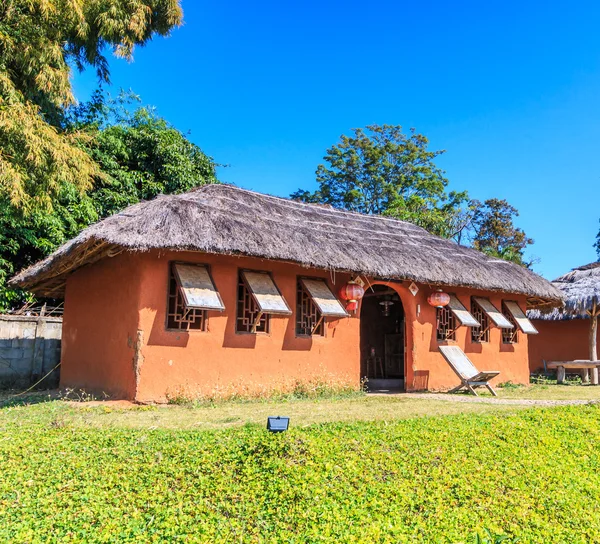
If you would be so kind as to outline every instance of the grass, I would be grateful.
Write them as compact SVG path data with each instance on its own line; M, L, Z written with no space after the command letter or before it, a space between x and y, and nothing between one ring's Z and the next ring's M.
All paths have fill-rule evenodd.
M547 384L537 384L526 386L518 386L498 387L496 390L500 398L532 400L579 400L600 401L600 386L584 385L573 383L574 384L557 385L553 383ZM488 393L484 390L477 390L483 392L483 396Z
M0 398L1 414L0 421L16 421L23 425L50 425L57 420L68 426L108 428L203 430L237 427L247 424L264 424L268 415L290 415L293 426L302 427L329 422L390 421L426 416L437 416L462 414L511 413L529 407L526 405L512 405L454 402L439 399L436 395L413 397L409 395L373 396L355 392L315 398L304 398L293 395L269 400L261 399L212 402L185 402L169 405L143 406L114 403L91 402L92 396L70 392L69 398L77 402L64 402L54 393L41 392L11 399L6 393ZM581 400L600 401L600 387L582 386L533 385L528 387L508 386L496 388L500 399L543 400ZM478 389L481 397L490 397L486 389Z
M400 396L386 397L363 396L343 399L247 402L227 402L205 405L193 405L133 406L124 408L108 404L99 406L95 403L70 403L58 401L5 408L0 417L0 421L22 426L50 426L57 422L63 425L76 428L104 428L202 430L221 429L252 424L266 424L266 417L272 415L290 415L293 427L303 427L330 422L387 421L434 415L473 414L514 412L521 408L517 406L491 406L487 404L455 403L431 399L418 399Z
M521 406L446 402L433 398L353 396L318 400L299 399L123 408L111 404L69 403L39 394L0 409L0 542L474 542L475 534L502 534L524 542L559 542L578 543L600 541L600 511L594 506L600 489L599 405L535 408ZM501 395L508 398L553 398L567 388L589 396L593 387L536 386L531 388L502 387ZM291 415L291 430L281 435L269 435L264 428L267 415Z

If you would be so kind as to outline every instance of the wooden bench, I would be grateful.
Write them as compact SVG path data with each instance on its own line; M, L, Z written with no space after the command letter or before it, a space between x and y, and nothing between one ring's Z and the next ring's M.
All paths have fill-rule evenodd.
M546 369L557 369L557 383L561 384L564 383L566 373L566 369L572 369L586 371L600 368L600 361L580 360L575 360L573 361L554 361L544 362ZM598 385L598 372L591 372L591 383L594 385Z

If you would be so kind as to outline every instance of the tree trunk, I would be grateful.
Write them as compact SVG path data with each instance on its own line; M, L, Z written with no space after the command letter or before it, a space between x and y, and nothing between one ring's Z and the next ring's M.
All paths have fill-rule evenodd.
M598 360L597 353L597 340L598 320L598 316L593 314L590 318L591 322L590 331L590 360L594 361Z
M594 303L592 311L590 315L590 326L589 351L590 361L594 361L598 360L597 353L597 340L598 318L598 312L596 307L596 303ZM593 385L598 385L598 368L594 368L591 372L591 381Z

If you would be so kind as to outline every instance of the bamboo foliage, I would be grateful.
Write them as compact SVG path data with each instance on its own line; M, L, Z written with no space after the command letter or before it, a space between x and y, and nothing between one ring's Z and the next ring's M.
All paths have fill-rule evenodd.
M8 196L12 204L30 206L37 205L50 206L51 196L57 194L62 184L70 183L82 190L86 190L92 185L94 178L100 176L100 170L83 148L82 144L88 141L90 136L81 132L61 133L57 128L46 122L40 114L40 107L22 99L14 89L5 74L0 74L0 139L0 191Z
M27 207L41 204L50 207L51 198L64 183L71 183L82 191L88 189L100 174L98 167L83 149L91 135L65 130L62 123L65 109L75 103L71 83L72 67L82 70L87 66L94 67L101 81L109 81L108 62L103 52L108 49L118 56L130 59L136 45L145 45L155 34L167 35L171 29L181 23L182 13L178 0L2 0L0 4L0 193L8 197L13 205Z

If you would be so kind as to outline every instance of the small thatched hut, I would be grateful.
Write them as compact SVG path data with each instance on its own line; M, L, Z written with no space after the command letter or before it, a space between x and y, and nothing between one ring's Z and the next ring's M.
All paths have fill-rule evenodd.
M65 297L61 385L104 391L112 395L139 400L161 400L168 396L227 391L231 393L288 386L293 382L306 380L358 382L364 377L411 390L448 388L457 384L456 376L438 351L439 344L459 344L476 366L500 371L500 381L528 381L527 336L521 328L527 321L522 314L526 308L551 307L560 303L561 292L531 271L435 236L410 223L291 201L224 185L209 185L185 194L159 197L133 206L90 227L42 261L17 275L12 282L45 297ZM428 304L428 297L440 289L451 293L451 305L439 309ZM356 310L339 298L340 289L349 299L359 283L367 291Z
M544 369L543 361L551 361L598 360L597 346L598 340L598 315L600 315L600 262L595 262L575 269L551 282L563 293L564 308L556 308L551 311L533 309L528 312L529 318L533 320L539 332L538 336L530 341L530 363L532 372Z

